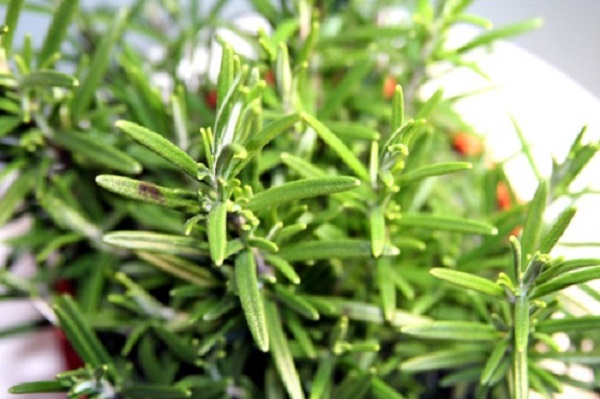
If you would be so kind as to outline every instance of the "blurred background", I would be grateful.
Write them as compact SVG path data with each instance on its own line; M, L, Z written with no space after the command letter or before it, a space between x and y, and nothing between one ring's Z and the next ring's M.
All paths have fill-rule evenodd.
M600 36L600 0L475 0L471 9L472 13L485 17L493 22L496 27L536 17L542 17L546 23L542 29L514 39L514 43L545 60L572 78L600 99L600 74L597 67L600 62L600 47L596 41ZM17 40L25 32L30 32L35 36L43 36L48 22L38 15L31 15L21 21ZM227 15L237 15L248 9L247 0L231 0L226 10ZM132 2L129 0L82 0L83 6L112 5L124 5ZM0 5L0 20L4 19L5 5ZM215 0L204 0L200 3L211 4Z
M521 20L536 17L542 17L545 23L544 27L539 30L514 39L514 43L545 60L571 77L600 99L600 74L598 66L600 62L600 48L598 41L600 37L600 1L591 0L477 0L471 9L473 13L487 18L493 22L495 26L500 26Z

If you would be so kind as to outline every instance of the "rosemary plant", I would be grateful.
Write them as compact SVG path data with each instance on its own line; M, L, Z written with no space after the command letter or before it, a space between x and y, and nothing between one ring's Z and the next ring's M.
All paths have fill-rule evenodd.
M589 366L597 374L600 316L575 316L561 290L579 284L598 301L600 296L584 283L600 277L600 259L564 259L551 253L576 212L573 200L555 220L548 220L546 207L579 196L569 186L600 147L600 143L585 144L582 130L564 161L556 161L551 176L541 177L534 199L519 204L501 164L487 167L480 139L452 108L453 102L440 92L423 99L421 88L439 68L466 68L484 74L468 56L469 52L538 26L538 20L496 29L467 11L471 0L363 1L251 1L270 29L251 34L221 17L222 0L207 9L198 2L139 1L114 15L112 9L78 10L78 0L60 0L56 8L22 0L6 2L0 66L0 134L1 180L14 179L0 197L0 224L26 216L32 223L26 234L8 240L13 253L0 274L7 298L26 297L49 307L42 323L13 327L2 335L53 326L60 328L80 358L80 364L48 381L25 382L10 389L14 393L66 392L69 398L384 398L527 398L531 389L549 397L566 384L597 391L598 385L547 366L548 361ZM28 36L17 51L12 36L23 9L52 14L52 21L39 49ZM177 73L190 51L219 55L218 79L211 79L209 68L194 73L194 85ZM455 25L467 23L485 28L482 34L456 48L446 38ZM29 280L11 273L17 259L23 253L34 253L37 274ZM239 55L219 32L231 30L250 44L255 57ZM152 62L145 48L158 46L164 56ZM394 10L405 17L384 24L382 16ZM555 333L569 335L568 349L557 345ZM172 88L153 85L155 76L166 76Z

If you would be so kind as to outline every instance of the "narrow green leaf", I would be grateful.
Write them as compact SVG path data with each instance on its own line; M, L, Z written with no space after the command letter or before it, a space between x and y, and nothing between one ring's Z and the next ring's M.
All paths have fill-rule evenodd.
M145 399L151 397L154 399L177 399L188 398L192 395L191 391L182 387L164 385L154 384L135 384L124 387L121 391L121 394L125 397L131 399Z
M350 319L363 322L383 324L385 320L383 314L381 307L373 304L334 297L305 296L315 307L319 309L320 313L332 316L345 316ZM426 317L417 315L404 311L396 310L394 316L388 323L396 327L401 327L431 321Z
M179 168L191 177L196 179L198 170L197 164L192 158L179 148L157 133L134 123L129 121L119 120L115 124L118 128L138 142Z
M378 205L371 208L370 217L369 216L370 224L371 246L373 257L378 258L382 254L385 244L386 231L385 222L385 211L383 205Z
M21 117L17 116L2 116L0 119L0 138L6 135L12 133L20 124L21 126L22 121Z
M537 18L486 32L476 37L472 40L463 45L456 50L457 53L463 53L471 50L477 47L487 45L499 39L504 39L522 34L531 30L538 29L543 23L542 19Z
M177 235L172 235L143 231L116 231L104 235L103 240L107 243L119 247L134 250L139 250L151 252L179 255L198 256L207 256L208 252L205 247L202 247L196 238Z
M596 366L600 365L600 351L596 349L596 350L580 352L581 351L549 352L551 351L540 353L537 357L543 359L556 360L562 362L573 364Z
M514 399L528 399L529 393L529 380L528 375L529 375L527 363L527 351L513 351L513 361L514 385Z
M472 165L467 162L446 162L444 163L440 163L424 166L414 170L404 173L400 176L399 180L404 183L417 181L425 178L454 173L470 169L472 169Z
M310 335L308 330L302 325L301 320L297 317L295 313L289 312L286 315L286 321L287 327L292 334L295 340L300 348L303 352L305 356L311 359L315 359L317 356L317 351L313 343Z
M87 161L102 165L127 174L139 174L142 170L142 166L135 160L128 155L111 145L105 143L99 138L86 133L62 131L57 133L52 137L52 141L69 150L76 156L80 156Z
M541 181L532 200L529 204L525 224L524 222L523 231L521 239L522 255L521 263L526 264L528 255L533 255L538 244L541 229L543 222L543 217L548 198L548 185L546 181Z
M326 119L331 117L354 91L362 86L361 82L367 75L371 71L373 66L371 62L367 61L368 62L360 62L355 65L345 74L343 78L327 96L323 105L318 114L320 119Z
M286 390L291 399L303 399L305 398L299 376L294 363L282 326L277 306L271 302L265 302L265 310L268 332L271 343L271 347L270 351L274 360L276 368Z
M135 326L129 333L126 341L121 350L121 356L128 356L136 343L138 343L142 336L148 331L150 327L149 323L140 323Z
M569 225L576 212L576 208L570 206L561 213L556 221L548 232L544 236L541 240L541 243L539 247L539 251L543 254L548 254L553 248L559 240Z
M135 253L142 259L162 270L187 282L194 284L195 286L208 288L217 286L218 282L208 270L199 265L182 258L165 254L155 254L148 252L139 251Z
M21 89L23 89L57 87L72 88L76 87L80 84L77 79L69 75L60 72L49 70L40 70L27 74L20 79L19 85Z
M10 388L8 393L15 394L30 394L43 393L62 392L66 392L69 390L69 386L66 385L60 381L38 381L34 382L30 382L19 384Z
M233 62L234 54L231 46L225 44L222 49L222 55L217 85L217 98L219 111L223 108L228 93L234 81L234 67Z
M394 275L396 274L394 271L389 258L381 258L376 260L376 275L378 288L384 315L384 318L388 321L393 320L396 310L396 289Z
M351 177L339 176L326 177L307 179L286 183L269 189L253 196L247 204L247 208L253 211L269 209L288 202L346 191L358 187L361 183L356 179Z
M452 231L468 234L497 235L497 228L487 223L468 219L459 218L448 216L421 214L403 214L401 218L398 221L399 225L403 226L437 230Z
M282 117L270 123L255 135L251 137L249 141L244 145L249 152L256 152L260 150L271 141L280 134L291 128L296 123L301 119L299 114L294 113Z
M279 249L278 245L272 241L262 237L255 236L248 239L248 244L251 246L267 253L278 253Z
M320 318L319 313L310 303L301 297L292 292L288 289L278 284L277 283L274 287L275 294L281 301L284 304L301 315L311 320L317 320Z
M301 117L308 125L314 129L317 134L346 164L362 181L369 181L369 174L365 166L343 142L336 136L322 123L312 116L306 113L302 113Z
M287 44L280 42L277 47L275 72L276 76L276 84L279 95L282 100L284 109L288 109L292 106L293 82L292 73L289 54Z
M392 114L390 127L390 131L393 132L401 128L404 123L405 108L404 105L404 95L402 87L399 85L397 85L394 90L392 109Z
M153 330L156 334L169 348L176 357L190 364L194 364L197 357L195 351L191 350L190 343L175 333L169 330L164 325L154 325Z
M53 14L53 18L47 31L40 51L38 54L38 65L43 63L51 57L54 53L59 53L62 45L67 33L68 28L71 24L71 21L78 7L79 0L62 0Z
M296 223L283 227L279 234L277 236L277 242L279 243L284 242L289 240L297 234L307 229L307 225L304 223ZM304 211L308 208L304 206L297 209Z
M497 343L489 357L481 373L480 381L482 385L487 385L490 381L494 373L497 369L504 358L508 348L508 340L502 339Z
M404 399L405 397L399 393L393 388L384 381L377 377L371 378L371 384L370 391L373 399Z
M402 333L414 336L431 339L442 339L463 341L491 341L499 338L499 332L491 325L477 322L459 321L434 321L432 322L407 326L401 329Z
M4 193L4 194L0 199L0 227L10 220L19 205L33 187L35 180L33 173L26 173L19 176Z
M455 349L443 350L422 355L404 361L400 366L401 370L408 372L418 372L451 368L455 368L484 362L486 358L486 354L479 349L467 348L462 349Z
M323 122L327 127L341 138L351 140L357 140L376 141L380 139L380 134L373 129L360 123L354 122L332 120Z
M111 364L110 356L104 347L83 317L79 308L73 299L69 296L62 296L57 298L53 307L61 327L69 341L82 359L88 364L97 369L107 365L110 373L116 378L115 371Z
M569 317L561 319L548 319L537 322L535 331L549 334L553 334L559 332L567 332L594 331L600 329L600 316L592 315L585 315L587 316L575 317Z
M369 391L372 374L363 372L352 372L347 374L346 378L338 385L332 394L332 397L339 399L361 399L365 397Z
M196 193L189 191L177 189L170 189L147 182L114 175L101 175L96 177L96 183L107 190L125 197L158 205L165 207L183 211L183 212L195 214L200 212L200 207L197 201L198 197Z
M527 351L530 324L529 317L529 302L526 295L521 295L516 298L516 302L514 306L514 332L515 348L517 352L522 352Z
M328 398L327 393L331 391L332 377L336 363L336 358L332 356L328 356L321 360L313 378L309 399L324 399Z
M600 258L597 259L593 258L584 258L580 259L572 259L564 261L547 269L540 275L536 281L538 285L558 276L566 273L571 271L600 265Z
M501 286L489 280L467 273L455 270L440 268L434 268L429 271L433 276L461 287L474 290L491 296L502 297L505 295L504 290Z
M102 232L99 227L91 221L83 214L79 210L74 208L69 204L62 200L52 195L45 195L40 199L40 203L52 218L56 224L69 229L86 237L94 242L99 241L102 235Z
M280 257L288 261L301 261L331 259L343 259L372 258L371 246L371 242L364 240L346 239L348 240L324 241L303 241L298 244L283 247L279 253ZM382 254L394 256L399 254L398 248L386 246Z
M92 101L109 65L114 47L120 39L129 19L129 13L127 9L123 8L118 12L109 29L103 36L92 58L85 78L81 79L79 89L76 91L71 103L71 112L74 121L79 121ZM65 2L77 2L75 1L65 0Z
M227 204L224 202L218 202L213 204L209 212L207 223L207 233L211 257L216 266L221 266L223 263L227 247Z
M292 265L291 265L285 260L277 256L265 255L265 259L268 263L268 264L272 266L284 275L288 280L294 284L300 284L301 280Z
M241 303L248 326L256 344L261 351L265 352L269 351L270 340L273 346L277 344L275 341L280 338L275 336L271 326L267 326L267 318L265 318L265 306L263 302L263 298L259 289L257 274L257 268L253 253L250 249L246 249L237 256L235 264L235 276L236 286L239 293ZM279 349L272 348L273 352ZM274 323L270 319L269 324Z
M515 236L511 235L509 238L509 242L510 242L513 255L513 271L515 276L515 280L520 284L522 283L522 266L521 262L522 258L522 251L521 246L519 240Z
M322 169L310 162L301 158L285 152L280 155L281 160L284 164L304 178L312 178L325 177L326 173Z
M536 298L554 292L559 291L569 286L579 284L596 279L600 279L600 266L595 266L560 275L534 288L530 298Z
M6 29L5 30L2 35L2 46L4 47L6 54L10 55L12 51L12 46L13 42L14 34L18 25L18 21L25 1L23 0L11 0L7 7L6 12L4 23Z

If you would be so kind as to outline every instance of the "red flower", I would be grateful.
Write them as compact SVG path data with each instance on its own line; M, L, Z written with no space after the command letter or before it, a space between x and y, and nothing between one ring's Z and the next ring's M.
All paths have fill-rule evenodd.
M264 75L264 79L268 86L274 86L276 81L274 72L270 69L266 71Z
M467 156L475 156L480 155L483 151L483 142L479 138L474 135L464 132L459 133L455 134L452 140L452 145L455 151L462 155Z
M217 105L217 91L213 89L205 93L204 99L207 106L212 109L216 109Z
M497 185L496 190L497 206L499 210L505 210L509 209L512 205L512 200L509 188L505 181L499 181Z
M383 82L383 97L386 99L391 99L394 95L397 84L397 81L395 77L391 76L386 76Z

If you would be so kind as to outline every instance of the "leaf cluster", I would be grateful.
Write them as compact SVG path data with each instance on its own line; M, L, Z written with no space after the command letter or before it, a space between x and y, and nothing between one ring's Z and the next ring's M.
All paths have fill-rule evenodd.
M114 16L108 8L80 12L77 0L61 0L39 49L28 36L17 52L12 37L23 8L46 13L48 9L12 0L7 5L0 64L0 157L5 165L0 180L12 182L0 198L0 225L23 217L32 220L28 232L9 240L13 252L0 274L7 298L30 297L45 306L45 322L13 327L1 335L39 328L61 328L81 359L81 367L59 374L55 380L23 383L12 388L13 393L67 392L68 398L309 398L528 397L530 388L548 396L569 384L593 390L598 386L546 368L546 360L596 367L598 339L596 315L576 316L562 289L579 284L598 301L598 294L584 284L600 277L600 259L564 259L551 253L577 211L569 205L555 220L547 220L548 206L584 195L570 191L571 183L599 149L599 143L584 144L581 132L563 163L556 161L550 178L541 178L533 200L519 205L501 164L488 168L482 155L459 154L452 150L455 134L464 129L475 135L440 91L424 99L419 90L440 67L465 68L484 74L467 56L470 51L538 26L537 20L493 30L486 20L466 13L471 0L395 2L325 1L281 2L280 8L265 0L252 0L253 7L265 18L271 32L247 33L220 16L227 1L220 0L205 10L199 1L149 3L141 0ZM186 77L177 72L204 45L207 54L218 54L218 79L201 69ZM480 25L485 33L455 48L448 41L449 30L461 23ZM25 280L12 273L20 255L35 253L36 276ZM256 56L242 56L218 34L226 29L246 40ZM389 24L377 22L392 4L412 16ZM130 35L160 47L164 56L152 61ZM569 334L569 348L558 346L556 333ZM170 87L157 87L156 76L167 76ZM507 187L509 198L499 202L499 186ZM64 73L60 63L71 66L74 73Z

